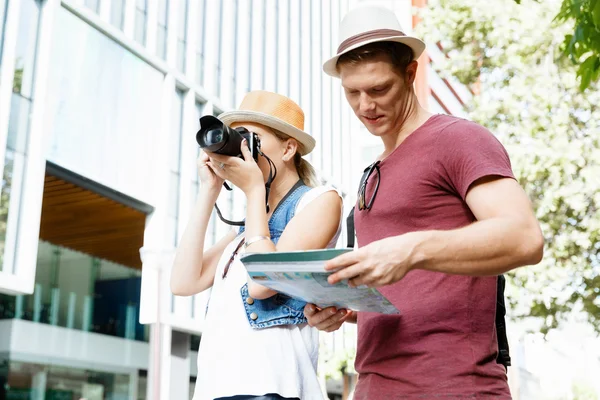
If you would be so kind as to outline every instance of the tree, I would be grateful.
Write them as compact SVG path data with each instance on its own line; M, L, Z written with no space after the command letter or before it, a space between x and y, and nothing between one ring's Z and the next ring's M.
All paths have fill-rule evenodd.
M577 382L572 385L572 400L599 400L595 390L589 385L581 382Z
M580 90L583 91L588 88L591 82L596 82L600 77L600 0L563 0L561 8L556 17L557 23L572 23L571 33L566 34L562 49L564 55L570 57L574 64L578 65L577 75L580 80ZM521 4L521 0L515 0L516 3Z
M420 33L429 43L439 43L449 58L434 66L442 76L457 79L476 93L468 107L469 117L493 131L507 148L517 177L532 201L546 240L544 261L536 266L517 269L509 274L507 292L511 315L515 317L539 317L541 332L554 328L574 310L584 317L600 332L600 111L600 93L597 82L590 82L589 90L582 93L579 89L576 67L566 59L557 60L569 28L567 23L557 23L554 17L560 10L559 0L549 0L518 5L512 0L481 1L477 0L432 0L429 7L423 11Z

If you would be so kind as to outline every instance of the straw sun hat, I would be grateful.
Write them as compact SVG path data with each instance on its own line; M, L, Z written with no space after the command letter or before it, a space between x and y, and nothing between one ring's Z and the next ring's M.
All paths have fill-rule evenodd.
M286 97L278 94L266 91L252 91L245 96L238 110L226 112L222 114L218 117L222 122L228 125L235 123L251 122L260 124L276 130L289 136L297 140L302 145L299 149L302 156L309 153L314 149L315 143L315 139L304 131L304 113L298 104Z

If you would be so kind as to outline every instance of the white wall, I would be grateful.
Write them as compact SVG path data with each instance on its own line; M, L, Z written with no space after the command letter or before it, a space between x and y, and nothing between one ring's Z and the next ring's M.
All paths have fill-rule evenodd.
M134 341L103 335L85 332L20 320L1 320L0 325L0 353L9 352L12 360L44 364L51 364L109 372L128 373L134 370L148 368L149 347L148 343Z

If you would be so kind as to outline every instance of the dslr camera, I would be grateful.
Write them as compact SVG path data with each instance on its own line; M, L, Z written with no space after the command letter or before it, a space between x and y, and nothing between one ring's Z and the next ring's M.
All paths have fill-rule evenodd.
M225 155L243 158L240 148L243 139L247 139L247 144L254 160L258 162L258 157L260 150L260 141L256 133L250 132L245 127L240 127L233 129L225 124L216 117L208 115L200 118L200 129L196 135L196 141L203 150Z

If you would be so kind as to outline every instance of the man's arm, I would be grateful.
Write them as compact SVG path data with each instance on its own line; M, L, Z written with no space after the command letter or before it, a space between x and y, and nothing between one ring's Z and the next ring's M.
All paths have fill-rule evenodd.
M347 278L351 286L367 285L373 287L388 285L400 281L411 269L421 269L452 274L479 276L487 276L498 275L520 266L535 264L541 260L543 253L543 237L529 201L525 193L515 180L507 178L487 177L475 182L467 193L465 200L478 221L463 228L446 231L431 231L413 232L376 241L356 251L344 254L328 262L325 268L329 270L341 269L329 277L329 282L333 284Z
M543 254L544 239L528 198L516 181L512 179L495 179L488 177L476 182L466 195L466 202L478 221L461 229L449 231L434 231L424 235L416 252L416 268L453 274L482 276L499 275L521 266L537 264L541 261Z

